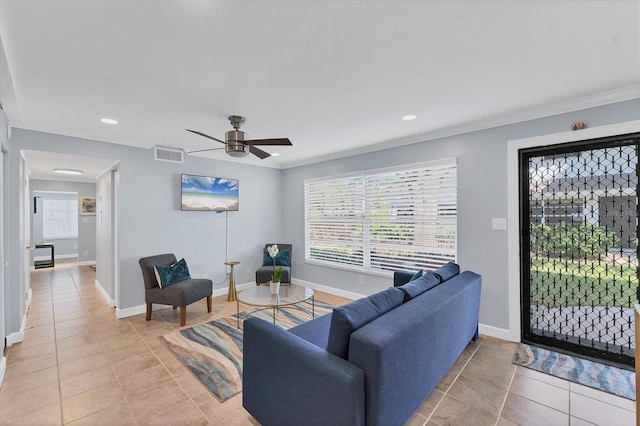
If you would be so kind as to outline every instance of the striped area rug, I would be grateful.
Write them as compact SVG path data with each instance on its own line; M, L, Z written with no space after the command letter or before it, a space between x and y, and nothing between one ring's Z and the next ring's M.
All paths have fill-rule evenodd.
M519 365L606 392L632 400L636 400L635 387L635 376L634 372L568 355L533 346L520 343L514 357L513 364Z
M236 328L237 316L233 315L170 333L161 337L169 349L174 353L176 358L222 403L242 391L242 356L243 334L242 328L243 320L249 317L258 317L270 322L273 322L271 309L261 310L251 309L240 313L240 329ZM292 307L280 308L276 315L276 325L287 329L311 320L312 306L310 302L304 302ZM315 318L332 311L333 306L317 301L315 301Z

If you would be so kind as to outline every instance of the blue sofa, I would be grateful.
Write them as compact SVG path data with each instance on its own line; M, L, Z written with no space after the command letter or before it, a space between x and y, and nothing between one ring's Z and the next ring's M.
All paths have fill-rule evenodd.
M257 318L250 318L244 322L243 406L261 425L401 425L405 423L448 371L470 341L477 339L481 278L478 274L467 271L460 274L458 265L450 263L407 284L413 273L399 272L394 273L394 287L334 309L332 313L287 330Z

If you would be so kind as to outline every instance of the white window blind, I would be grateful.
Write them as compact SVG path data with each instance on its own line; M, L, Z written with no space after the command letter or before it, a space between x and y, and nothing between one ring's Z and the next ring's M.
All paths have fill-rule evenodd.
M373 272L404 270L430 270L456 258L457 200L457 168L455 158L391 169L376 170L330 178L305 181L305 257L308 262Z
M78 238L78 202L77 195L70 197L62 195L58 196L50 195L46 198L43 198L43 239L69 238Z

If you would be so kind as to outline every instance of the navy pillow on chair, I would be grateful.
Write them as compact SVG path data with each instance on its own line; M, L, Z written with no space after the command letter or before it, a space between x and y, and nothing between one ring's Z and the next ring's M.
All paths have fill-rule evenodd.
M291 267L290 253L290 249L285 249L280 251L279 251L275 258L276 262L276 266L284 266ZM269 254L266 247L263 250L263 266L273 266L273 260Z
M326 350L331 353L344 359L348 359L349 343L351 333L382 315L401 305L403 302L404 293L397 288L392 287L372 295L349 303L349 304L334 308L331 320L328 344Z
M157 282L160 287L164 288L178 282L189 279L191 278L189 272L185 259L183 257L182 259L170 266L156 265L154 267Z

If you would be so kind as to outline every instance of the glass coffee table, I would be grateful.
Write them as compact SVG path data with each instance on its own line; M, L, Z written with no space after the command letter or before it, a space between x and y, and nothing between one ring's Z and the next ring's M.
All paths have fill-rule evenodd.
M239 328L240 321L239 312L239 304L242 303L247 305L260 307L264 309L273 309L273 323L275 323L276 310L281 307L290 306L297 308L295 305L311 299L312 303L312 318L315 318L315 306L314 293L313 289L307 287L291 284L293 285L281 285L278 295L272 295L268 285L261 285L244 290L237 293L236 303L237 311L237 327Z

